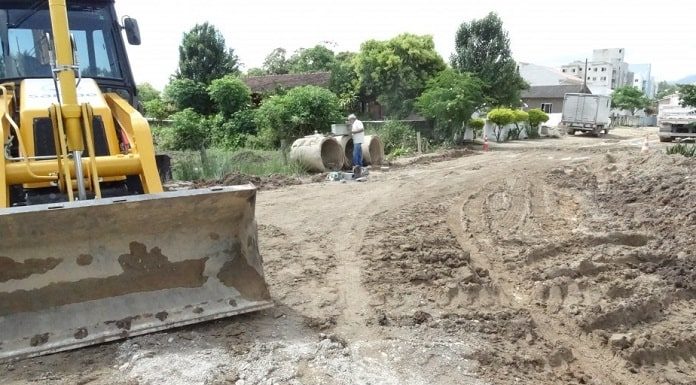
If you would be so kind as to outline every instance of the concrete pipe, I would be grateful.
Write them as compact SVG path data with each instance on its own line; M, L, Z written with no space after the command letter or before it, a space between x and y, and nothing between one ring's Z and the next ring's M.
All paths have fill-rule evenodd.
M333 136L338 141L342 148L344 153L344 168L351 169L353 165L352 159L353 155L353 148L354 150L353 140L351 135L345 135L341 136Z
M320 135L313 135L296 140L292 145L290 153L290 159L298 162L304 166L310 171L322 172L329 171L339 171L343 167L344 161L343 149L337 140L331 137L327 137Z
M365 136L364 144L362 144L363 159L364 165L380 165L383 163L384 155L384 148L382 143L378 136L374 135Z

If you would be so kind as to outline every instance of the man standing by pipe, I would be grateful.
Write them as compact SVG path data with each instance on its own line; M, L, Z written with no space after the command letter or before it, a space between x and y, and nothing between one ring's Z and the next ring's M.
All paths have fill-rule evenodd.
M364 127L362 122L358 120L355 114L350 114L348 117L348 123L350 124L353 142L353 166L354 174L356 174L356 177L360 175L362 170L363 163L362 154L362 150L361 146L364 141Z

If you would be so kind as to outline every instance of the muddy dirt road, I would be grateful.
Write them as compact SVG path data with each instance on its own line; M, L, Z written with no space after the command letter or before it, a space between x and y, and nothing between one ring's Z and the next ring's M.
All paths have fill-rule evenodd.
M276 306L273 310L0 366L0 383L22 384L558 384L696 384L696 211L691 193L696 189L696 162L658 154L657 136L651 136L652 154L639 154L645 130L617 129L608 138L568 137L559 140L523 141L493 147L493 151L434 163L417 164L383 173L373 172L368 183L327 183L293 186L259 193L257 210L261 250Z

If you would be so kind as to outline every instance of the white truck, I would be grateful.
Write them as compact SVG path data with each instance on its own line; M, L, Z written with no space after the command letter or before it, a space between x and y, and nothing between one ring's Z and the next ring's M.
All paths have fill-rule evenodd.
M670 142L676 139L682 140L686 138L696 138L696 109L692 107L682 107L680 103L681 99L678 94L674 94L661 99L658 103L658 119L657 124L659 128L659 140L662 142Z
M565 93L560 127L566 130L567 134L574 135L576 131L586 132L597 136L608 133L610 124L610 120L611 100L609 96L580 93Z

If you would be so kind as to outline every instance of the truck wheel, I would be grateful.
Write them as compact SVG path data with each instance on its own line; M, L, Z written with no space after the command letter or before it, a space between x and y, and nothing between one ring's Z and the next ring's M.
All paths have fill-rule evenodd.
M575 135L575 130L571 129L568 129L567 132L568 135L573 136Z
M672 138L670 137L659 137L659 141L662 142L672 142Z

